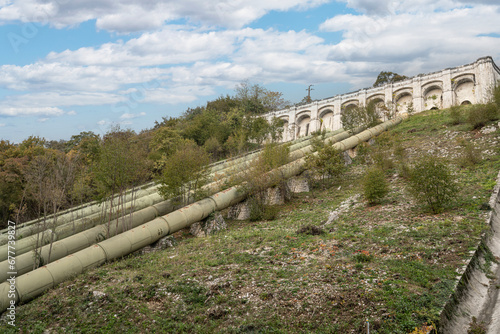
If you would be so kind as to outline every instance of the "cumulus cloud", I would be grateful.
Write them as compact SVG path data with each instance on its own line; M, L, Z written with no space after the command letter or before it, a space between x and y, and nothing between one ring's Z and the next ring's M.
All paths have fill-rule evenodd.
M58 53L49 53L46 59L50 62L58 62L89 66L89 65L118 67L139 65L144 66L189 63L205 59L211 59L229 55L235 50L233 44L236 37L234 32L221 32L209 31L201 32L179 29L175 27L166 27L158 31L144 34L125 43L121 42L104 44L97 48L89 47L81 48L74 51L68 50Z
M66 113L62 109L55 107L17 107L19 108L13 107L4 107L0 106L0 115L9 116L42 116L40 115L47 116L60 116Z
M363 73L363 67L367 74L382 70L390 69L413 75L421 72L459 65L476 60L479 57L487 55L496 56L500 55L500 48L493 45L498 45L498 39L493 37L479 36L500 31L500 23L493 7L489 6L478 6L471 8L457 8L447 11L441 11L430 14L421 12L411 13L406 13L384 17L364 15L342 15L336 16L324 22L320 27L324 31L342 31L343 39L331 47L328 60L347 63L349 73Z
M156 68L120 67L96 66L74 66L67 63L53 62L39 62L23 66L11 65L6 65L0 66L0 85L12 90L22 91L31 90L80 91L87 92L92 91L97 92L115 90L119 88L124 84L132 84L145 82L159 78L164 70Z
M275 10L283 11L295 8L310 8L326 2L329 0L255 0L250 2L245 0L219 0L215 1L193 0L176 1L172 0L153 0L143 1L119 0L78 0L72 1L50 0L20 0L13 2L8 2L0 8L0 23L15 21L48 23L56 27L62 27L73 26L86 21L95 19L98 28L123 33L158 29L166 22L177 19L186 18L190 21L204 25L214 25L223 27L240 28L261 17L270 11Z
M153 0L139 2L128 0L112 1L108 0L74 1L20 0L15 2L5 2L0 8L0 23L15 20L42 22L42 17L34 19L35 7L45 14L46 23L61 27L95 19L99 28L121 32L151 29L125 41L105 43L99 46L50 53L39 61L25 66L9 65L0 66L0 87L19 92L0 101L0 114L57 116L73 106L108 105L124 123L142 115L136 109L139 103L172 104L193 102L200 98L216 94L217 87L232 88L246 78L259 83L291 82L303 83L350 82L355 89L371 84L379 70L390 70L409 75L436 70L473 61L483 55L500 56L499 39L486 35L500 32L497 6L487 5L490 1L482 0L483 5L467 6L466 0L407 0L403 1L341 0L359 13L334 16L319 25L322 38L310 31L284 31L243 27L248 23L269 11L314 6L327 0L259 0L250 2L241 0L209 2L196 0L180 1ZM329 32L342 32L342 39L334 44L328 41ZM185 17L184 25L166 25L165 21ZM225 26L229 29L215 28L211 25Z
M357 11L357 12L369 15L384 16L405 13L411 13L422 12L431 13L437 10L449 10L461 5L461 3L465 3L478 4L478 2L463 0L405 0L401 1L387 0L340 0L341 2L345 2L347 6ZM493 4L493 1L483 0L482 2L487 3L489 2Z
M120 119L132 119L144 116L147 114L145 112L141 112L137 114L129 113L122 114L120 117Z

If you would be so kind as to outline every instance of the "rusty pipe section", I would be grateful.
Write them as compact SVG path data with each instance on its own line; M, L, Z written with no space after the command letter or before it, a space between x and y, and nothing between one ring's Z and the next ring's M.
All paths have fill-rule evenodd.
M207 217L210 213L222 210L241 201L248 195L246 189L242 184L217 193L207 198L162 216L156 218L146 223L76 252L40 268L16 278L16 283L13 291L11 283L7 282L0 284L0 312L4 312L11 304L11 300L18 302L26 302L36 297L45 291L68 279L89 269L100 265L104 263L124 256L155 242L161 238L187 227L194 223ZM334 144L337 149L342 150L350 149L398 124L403 120L401 116L372 128L364 131ZM305 158L301 158L270 172L289 177L299 174L305 169Z

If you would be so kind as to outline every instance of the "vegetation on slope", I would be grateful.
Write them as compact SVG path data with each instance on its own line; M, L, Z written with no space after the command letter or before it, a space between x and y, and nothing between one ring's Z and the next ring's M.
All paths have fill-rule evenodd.
M213 161L255 149L269 136L275 139L280 135L281 124L277 119L269 123L263 118L258 116L286 105L280 93L269 91L260 86L244 82L236 87L235 96L222 96L213 101L207 102L206 106L189 109L179 118L164 118L152 128L138 133L115 126L102 136L89 131L72 136L70 140L51 141L37 137L30 137L17 145L0 139L0 229L7 226L9 219L18 224L38 217L42 217L95 199L102 200L114 195L121 196L126 189L139 186L152 179L160 176L176 152L187 146L198 145Z
M458 275L476 247L485 226L487 203L500 168L499 126L475 129L464 121L454 122L450 110L419 113L375 140L374 146L361 146L358 155L343 176L329 187L298 195L282 207L278 217L271 221L231 221L227 230L206 238L194 238L186 231L177 232L178 245L163 251L144 255L138 253L88 272L62 284L33 301L17 308L16 326L26 332L89 332L262 333L359 333L365 328L366 320L370 322L371 333L408 333L425 324L437 323L440 311L454 288ZM435 215L414 199L406 188L415 162L425 153L445 159L461 190L443 212ZM362 198L364 173L375 165L384 171L390 191L373 205ZM2 319L0 326L7 332L16 332ZM481 160L470 159L471 151L480 153ZM463 142L471 143L472 148L465 149Z

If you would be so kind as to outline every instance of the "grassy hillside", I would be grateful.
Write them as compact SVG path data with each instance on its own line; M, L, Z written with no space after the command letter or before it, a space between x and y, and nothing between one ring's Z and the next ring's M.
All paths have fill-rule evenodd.
M133 254L121 260L95 269L62 284L33 301L17 308L17 330L9 328L4 317L0 323L1 332L75 332L268 333L360 333L369 319L372 333L410 333L417 327L437 322L440 311L454 287L456 280L478 243L482 232L486 229L487 203L500 168L500 131L473 130L469 124L458 122L448 109L415 115L375 142L374 149L388 162L386 177L390 184L390 192L380 205L369 206L363 198L361 181L368 165L356 157L342 181L328 188L298 195L281 207L277 220L251 222L228 221L228 230L206 238L193 238L186 230L176 234L177 246L147 255ZM440 214L426 213L408 193L406 180L398 172L397 166L390 163L396 146L405 149L409 165L424 153L446 158L461 187L453 206ZM338 218L326 225L330 213L340 207Z

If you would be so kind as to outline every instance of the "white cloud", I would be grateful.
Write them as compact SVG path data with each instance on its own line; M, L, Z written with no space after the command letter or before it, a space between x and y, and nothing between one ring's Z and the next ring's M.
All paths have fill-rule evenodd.
M146 113L144 112L140 112L139 114L127 113L121 115L120 118L121 119L133 119L139 117L146 116Z
M383 70L389 70L411 75L463 64L474 61L481 56L490 55L494 57L500 56L500 46L497 38L489 37L478 37L479 35L494 33L500 31L500 22L493 6L477 6L473 8L457 8L447 11L440 11L432 13L405 13L386 17L362 15L342 15L336 16L324 22L320 27L324 31L343 31L343 40L331 47L328 59L332 61L345 63L347 72L365 78L357 81L368 83L368 75L372 81L374 73Z
M500 45L497 38L482 36L500 31L497 6L478 5L464 8L465 0L412 0L400 1L342 0L361 14L336 15L319 25L323 39L308 31L280 31L269 29L238 28L269 11L312 6L324 2L323 0L259 0L250 2L241 0L210 2L194 0L182 1L166 1L154 0L139 2L130 1L90 0L65 1L60 7L56 1L22 0L0 7L0 23L16 19L30 21L37 5L46 12L51 24L63 27L96 18L99 28L124 32L128 30L159 29L139 34L130 40L103 44L99 46L50 53L45 59L25 66L9 65L0 66L0 87L21 93L7 96L0 103L0 114L60 116L73 106L108 105L111 111L126 122L141 115L136 109L140 103L172 104L189 103L217 93L217 87L231 88L246 78L259 83L293 82L298 83L348 82L357 88L371 84L379 70L389 70L409 75L436 70L473 61L480 56L500 57ZM334 44L327 44L328 32L342 32L342 40ZM164 20L186 18L185 25L165 26ZM233 29L224 29L193 25L193 21L209 24L222 24ZM135 25L126 27L119 24L133 21Z
M42 115L47 116L60 116L65 113L62 109L55 107L21 107L17 108L13 107L4 107L0 106L0 115L11 116L38 116Z
M42 62L38 62L33 64L23 66L11 65L6 65L0 66L0 85L12 90L24 91L31 90L78 91L76 92L96 92L116 90L125 84L133 84L147 82L161 77L164 70L156 68L122 67L96 66L74 66L67 63L51 62L53 63Z
M0 123L0 127L4 127L7 125L4 123Z
M67 50L60 53L51 53L47 56L47 60L53 62L69 63L75 65L90 66L90 65L115 67L134 66L140 65L144 66L174 64L190 63L205 59L212 59L229 55L233 52L235 40L238 36L233 32L221 32L209 31L201 32L179 29L175 27L166 27L161 30L144 34L125 43L121 42L104 44L98 48L87 47L73 51Z
M224 27L237 28L244 26L273 10L283 11L293 9L300 9L314 7L329 0L255 0L251 1L241 0L219 0L215 1L193 0L153 0L143 1L119 0L76 0L72 1L50 0L19 0L15 2L9 2L0 8L0 23L18 20L25 22L36 22L49 23L53 26L58 27L73 26L86 21L95 19L98 28L122 33L158 29L166 22L177 19L186 18L193 22L205 25L215 25Z
M401 1L387 0L340 0L341 2L345 2L347 6L361 13L369 15L384 16L405 13L412 13L421 12L431 13L439 10L443 11L450 10L459 6L460 6L460 2L467 2L467 0L441 0L405 0ZM468 1L469 3L478 4L478 2Z

